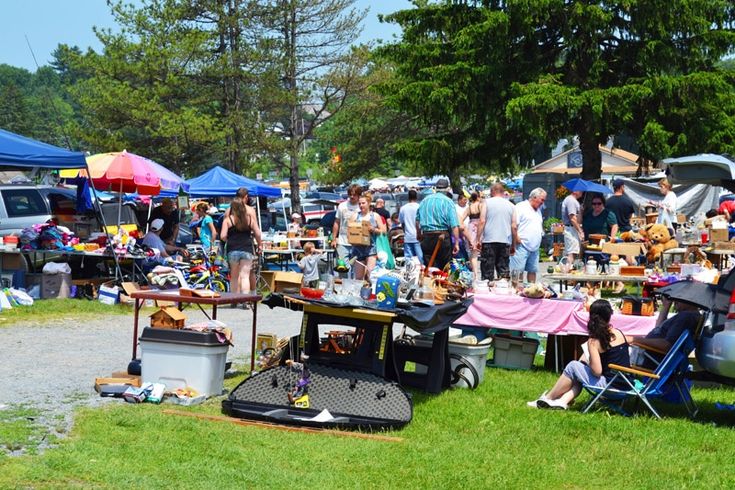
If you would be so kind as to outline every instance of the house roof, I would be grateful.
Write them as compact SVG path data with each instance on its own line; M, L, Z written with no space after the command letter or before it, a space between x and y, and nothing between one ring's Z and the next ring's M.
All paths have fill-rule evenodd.
M186 315L175 307L170 306L168 307L164 307L150 315L150 318L160 313L166 313L170 317L175 320L186 320Z
M600 145L599 148L602 160L602 174L609 174L630 175L635 174L638 169L638 155L632 153L618 148L610 148ZM571 149L561 153L535 166L531 169L531 173L537 173L548 172L555 173L580 174L583 168L579 167L569 167L568 162L571 154L579 152L579 144Z

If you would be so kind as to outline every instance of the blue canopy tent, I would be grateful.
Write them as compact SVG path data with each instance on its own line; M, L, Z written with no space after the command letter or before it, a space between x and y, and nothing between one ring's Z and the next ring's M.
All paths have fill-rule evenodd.
M65 169L88 168L85 153L68 150L22 136L0 129L0 165L16 167L32 168L36 167L48 169ZM116 275L121 275L117 256L113 253L116 266ZM104 218L100 209L98 214L104 226Z
M189 186L189 195L192 197L209 197L234 196L239 188L243 187L247 188L250 194L254 196L275 197L281 197L281 190L275 187L269 186L262 183L231 172L219 166L215 166L200 176L185 181Z
M54 169L69 168L86 168L86 161L84 153L71 151L41 142L0 129L0 165L20 167L37 167Z
M235 196L239 188L243 187L248 189L250 195L260 197L275 197L280 198L282 194L280 189L275 187L269 186L255 180L250 179L227 170L220 166L216 166L199 176L185 181L189 186L189 195L192 197L212 197ZM260 226L260 209L259 200L256 200L258 221Z

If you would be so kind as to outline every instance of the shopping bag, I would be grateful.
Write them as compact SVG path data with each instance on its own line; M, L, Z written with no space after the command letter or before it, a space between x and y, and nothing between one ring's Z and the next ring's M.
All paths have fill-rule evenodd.
M395 269L395 260L392 252L390 246L389 240L387 234L379 234L376 238L376 249L378 254L382 251L386 253L387 257L386 261L385 268L390 269Z

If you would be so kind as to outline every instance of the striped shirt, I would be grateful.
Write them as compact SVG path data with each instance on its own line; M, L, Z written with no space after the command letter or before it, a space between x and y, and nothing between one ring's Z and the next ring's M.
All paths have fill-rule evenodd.
M460 226L455 206L452 200L447 197L444 193L438 192L428 196L421 201L417 213L417 218L422 232L445 231L449 232L454 227Z

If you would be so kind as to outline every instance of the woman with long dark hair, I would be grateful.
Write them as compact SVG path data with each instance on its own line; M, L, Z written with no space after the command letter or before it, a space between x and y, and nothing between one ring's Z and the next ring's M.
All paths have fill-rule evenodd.
M243 197L235 197L232 202L229 215L223 221L221 236L222 240L226 241L227 253L231 276L231 291L235 293L249 293L255 288L255 273L253 267L253 261L258 259L262 242L261 233L254 208L247 204L248 198L247 194Z
M614 372L609 368L609 364L618 364L626 367L630 366L629 347L626 337L621 331L613 327L610 323L613 311L609 302L605 300L597 300L590 306L589 319L587 327L589 335L588 346L588 354L582 356L579 361L575 360L568 363L559 379L551 390L542 394L536 401L528 402L529 406L541 408L566 409L581 392L583 384L587 384L602 387L614 376Z

